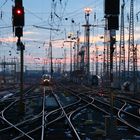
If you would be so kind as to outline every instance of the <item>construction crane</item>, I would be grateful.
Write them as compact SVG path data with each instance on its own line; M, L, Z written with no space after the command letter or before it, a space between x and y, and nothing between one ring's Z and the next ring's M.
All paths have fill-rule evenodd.
M128 77L132 82L133 80L134 88L133 87L134 94L135 94L137 90L137 48L136 50L137 46L137 44L135 47L134 42L134 0L131 0L130 3L130 11L129 26L129 42L128 46L129 44L128 49Z
M124 27L124 14L125 0L123 0L123 2L121 6L121 18L120 33L120 38L119 53L119 85L120 83L119 87L125 80L125 42Z

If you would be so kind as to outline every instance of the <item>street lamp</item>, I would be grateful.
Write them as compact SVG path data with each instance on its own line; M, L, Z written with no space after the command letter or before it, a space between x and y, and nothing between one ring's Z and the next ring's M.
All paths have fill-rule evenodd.
M84 8L85 15L86 13L89 17L89 15L92 11L92 8L86 7L88 8Z

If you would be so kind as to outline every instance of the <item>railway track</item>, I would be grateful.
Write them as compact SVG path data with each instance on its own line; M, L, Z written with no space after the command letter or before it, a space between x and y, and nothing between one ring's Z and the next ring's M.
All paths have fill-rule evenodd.
M16 138L18 136L23 135L25 138L30 139L34 139L27 134L25 133L28 131L27 126L31 126L33 124L29 121L34 120L36 120L36 118L39 118L40 114L34 116L34 119L28 118L28 117L23 119L22 117L25 115L28 116L27 114L22 114L23 116L19 116L19 114L17 112L19 108L18 105L19 107L19 97L17 97L16 96L15 101L14 101L8 104L8 106L7 106L2 110L1 110L0 114L1 112L0 120L1 118L1 123L0 136L1 139L11 139L9 140ZM25 92L24 96L27 96L33 89L31 88L29 89ZM25 97L23 101L25 104ZM14 118L12 117L10 116L14 116ZM20 120L21 117L22 119ZM28 98L27 100L29 100ZM17 115L17 119L16 117ZM15 120L12 120L13 119ZM34 123L35 125L35 122Z
M34 89L34 91L30 92L25 96L26 102L26 106L30 106L27 110L30 110L29 113L26 112L24 118L19 121L14 120L10 120L10 118L6 115L11 109L15 107L16 102L18 102L18 99L13 102L8 104L6 108L2 109L0 119L2 126L0 130L0 137L4 139L4 138L16 140L23 139L32 139L37 140L42 139L40 140L47 139L59 139L63 140L68 139L72 140L73 139L88 139L86 138L92 139L93 137L105 139L109 137L106 135L105 126L105 116L110 114L110 99L106 96L101 97L96 94L92 94L93 90L90 91L86 89L82 91L78 87L76 92L64 86L60 85L57 85L48 89L44 87L38 89ZM126 109L128 102L119 98L117 98L114 103L114 113L118 116L117 120L119 123L119 127L124 125L127 129L126 132L129 133L131 138L139 133L139 125L136 130L136 125L131 123L131 119L133 120L137 117L138 121L139 119L138 114L133 114L132 112L128 112ZM37 105L33 105L35 108L39 106L41 107L32 111L30 111L34 108L30 107L32 103ZM53 102L53 104L49 103L49 100ZM125 119L128 115L129 119ZM4 135L6 132L8 135ZM125 138L124 136L120 138ZM131 104L132 106L132 101Z
M123 106L124 99L123 101L122 99L120 103L120 100L116 99L115 102L116 106L115 104L113 111L114 109L114 113L117 117L117 119L120 123L121 121L121 124L124 124L134 131L135 131L135 134L138 135L139 135L140 129L140 124L139 126L140 119L138 115L140 114L138 114L136 115L131 112L131 113L124 110L123 111L121 107ZM106 112L106 113L110 114L110 100L108 97L107 99L103 98L102 98L101 97L99 101L99 97L98 97L94 99L94 104L98 107ZM91 92L89 92L84 93L83 95L82 93L82 97L84 95L85 97L85 94L88 95L88 94L87 93L90 93ZM122 119L122 115L123 117L124 115L121 114L125 114L125 116L126 117ZM78 94L79 90L78 92L74 91L74 92ZM90 97L91 95L89 94L89 95ZM95 97L95 96L96 95L92 96ZM106 100L101 100L104 99ZM136 123L137 121L137 125Z

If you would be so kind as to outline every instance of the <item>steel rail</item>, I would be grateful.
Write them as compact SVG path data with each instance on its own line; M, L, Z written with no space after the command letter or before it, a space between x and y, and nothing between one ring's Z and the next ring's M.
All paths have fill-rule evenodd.
M133 125L127 122L127 124L126 121L122 121L122 119L121 119L119 117L117 119L131 128L132 128L137 131L140 132L140 129L138 129L137 127L135 127ZM128 114L128 115L131 115L133 117L137 118L137 119L139 119L139 117L133 114L125 111L127 111L121 110L124 113ZM99 101L101 103L105 105L109 106L109 104L101 101L101 100L97 100L96 98L95 100ZM116 107L113 108L119 111L120 109ZM123 119L124 120L124 119Z
M120 120L128 126L132 128L138 132L140 132L140 129L139 129L135 127L129 123L124 119L121 117L121 112L125 113L124 112L123 108L124 110L124 108L127 104L126 101L125 103L122 107L118 112L118 116Z
M37 117L34 117L28 120L28 121L32 120L37 119L40 117L42 117L42 124L44 123L44 125L41 125L38 127L34 129L32 129L32 130L27 132L26 134L29 134L41 128L43 128L42 130L41 136L41 140L43 138L44 134L44 129L43 126L44 128L45 123L43 120L44 120L43 113L45 117L45 106L44 106L42 110L42 112L37 115L35 116ZM13 139L11 140L16 140L23 137L25 135L21 135L21 136L16 137ZM43 105L45 105L45 103L44 101ZM48 94L47 99L49 96ZM43 112L44 110L44 114ZM44 96L45 96L45 95L44 94ZM21 121L21 123L22 123L22 122Z
M4 117L4 112L14 104L19 100L18 96L17 99L13 102L10 104L0 112L2 116L2 119L9 124L9 125L17 130L23 134L21 135L24 135L29 138L29 139L34 140L34 139L20 129L15 125L14 125L10 122ZM34 88L31 88L25 92L24 95L24 96L32 90Z
M14 128L20 132L24 135L28 137L29 139L34 140L34 139L25 133L17 127L10 122L4 117L4 113L5 109L1 112L2 116L2 119L5 121ZM11 106L10 104L9 108Z
M121 109L122 112L128 115L137 119L140 119L140 117L129 112L122 110ZM101 103L105 105L109 106L109 104L101 101L101 100L94 99ZM119 108L114 106L114 110L115 109L119 111L120 109ZM124 101L126 105L128 104L126 103L128 102ZM134 125L133 128L135 128ZM130 125L132 126L131 123ZM137 128L136 129L137 131ZM140 129L139 130L140 132Z
M69 119L69 118L66 113L62 105L61 104L61 103L57 95L53 92L52 92L54 96L58 102L59 106L60 106L65 116L68 121L69 124L72 129L78 140L82 140L81 139L78 134L73 125Z
M129 124L127 123L129 122L125 123L127 122L123 122L123 120L119 118L116 119L130 127L131 128L132 128L137 131L140 132L139 129L138 129L133 126ZM95 107L104 112L105 114L106 112L109 116L110 113L105 111L99 107L98 107L94 105L94 107ZM109 106L109 104L99 101L102 103L108 106ZM70 92L73 92L71 91L73 90L69 89ZM76 96L78 95L73 94ZM79 96L81 94L80 92ZM116 110L116 107L114 107L115 108ZM87 96L86 94L85 96ZM96 98L95 100L97 100ZM67 89L68 91L68 88ZM88 95L88 97L89 97L89 96ZM118 109L119 108L117 108L117 109ZM127 113L127 112L126 111L126 113ZM133 116L134 116L134 115L133 114Z
M43 115L41 115L42 113L42 112L32 118L26 120L16 124L14 125L18 127L19 126L30 121L32 121L36 119L37 119ZM5 131L13 127L11 126L4 128L0 130L0 132ZM2 119L1 115L0 118Z
M45 93L45 88L44 86L43 96L44 94L43 99L43 104L42 117L42 127L41 140L45 139L44 138L44 132L45 118L45 103L46 99L45 96L46 98Z

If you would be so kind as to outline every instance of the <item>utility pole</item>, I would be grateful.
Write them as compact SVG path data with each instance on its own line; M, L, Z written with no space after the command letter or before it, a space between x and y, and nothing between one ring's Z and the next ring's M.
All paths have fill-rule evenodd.
M114 100L113 91L111 90L113 86L113 58L116 42L116 30L118 30L119 26L119 14L120 0L113 0L115 1L109 0L105 0L105 9L104 7L105 11L105 17L107 21L107 30L109 30L110 36L110 42L109 40L110 44L110 78L109 76L110 82L110 114L109 118L110 116L109 127L108 126L109 130L108 136L109 135L111 139L118 139L116 138L115 125L114 123L115 119L113 109L114 105L112 104L114 104Z
M95 63L95 51L93 49L92 55L93 53L92 57L93 55L92 60L92 75L95 75L95 65L94 67Z
M98 63L99 65L98 60L98 48L96 44L95 43L96 55L96 75L100 74L99 73L99 72L98 69L99 71L98 66L99 68Z
M66 62L66 56L67 58L66 53L66 49L64 49L64 57L63 70L64 74L66 71L66 65L67 67Z
M22 0L15 0L15 6L12 7L12 15L13 27L13 31L18 38L17 43L17 50L21 51L20 52L20 106L19 110L21 114L24 112L23 94L23 75L24 59L24 51L25 47L21 41L21 37L23 36L23 32L24 20L24 8L22 2Z
M18 38L17 45L19 51L20 49L20 89L21 95L20 93L21 97L20 95L21 103L23 99L23 89L24 79L23 81L24 73L24 51L25 47L23 43L22 44L21 40L19 36Z
M86 47L82 46L78 54L80 57L80 61L79 59L80 63L80 67L79 65L81 71L84 72L85 70L85 65L84 61L85 57L84 58L85 54L85 48Z
M5 57L4 55L4 60L3 67L4 77L3 75L4 84L6 84L6 76L5 72L6 68L6 62Z
M115 67L115 79L117 79L118 75L118 53L117 44L115 44L115 50L114 55Z
M90 72L90 27L91 25L89 23L89 16L92 11L92 9L90 8L86 8L84 9L85 13L85 16L86 24L82 26L86 27L85 28L85 40L86 54L86 73L88 77L88 81L89 80Z
M49 47L50 49L50 61L51 59L50 67L51 79L53 76L53 66L52 53L52 26L53 16L52 7L51 8L51 24L50 37ZM52 6L53 6L53 0L52 2Z
M80 40L79 35L79 31L77 31L77 70L81 69L80 68L79 55L78 56L79 50Z
M51 61L50 66L51 78L53 77L53 62L52 58L53 60L52 55L52 48L51 35L51 30L50 32L50 40L49 44L50 50L50 59Z
M114 55L115 46L114 46L116 42L116 31L113 29L114 30L110 30L110 85L112 88L113 84L113 53Z
M108 23L106 18L105 17L105 21L104 36L104 51L103 56L104 54L103 59L103 72L105 76L106 80L107 79L106 85L108 88L109 84L109 82L110 74L109 76L110 69L109 65L110 59L109 55L110 57L110 47L109 49L110 45L109 38L110 38L110 34L108 30L107 29Z
M77 55L76 51L77 53L76 48L76 43L74 43L74 48L73 46L74 51L72 52L74 52L73 57L73 71L75 71L77 67L76 68L77 60L76 53Z
M70 75L72 72L72 43L74 42L75 44L75 41L73 40L67 40L63 42L69 42L70 44Z
M72 42L70 42L70 74L72 74Z

